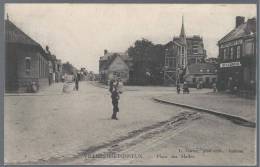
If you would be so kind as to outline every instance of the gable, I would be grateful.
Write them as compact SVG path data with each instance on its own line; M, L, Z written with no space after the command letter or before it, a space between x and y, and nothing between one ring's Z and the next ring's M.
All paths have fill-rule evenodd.
M121 56L117 56L114 60L110 65L108 68L108 70L113 71L124 70L128 70L129 69L127 65L122 59L122 58L119 57Z
M9 43L13 43L24 44L34 46L41 47L40 44L39 44L27 35L20 29L9 20L7 20L6 19L5 24L6 42Z

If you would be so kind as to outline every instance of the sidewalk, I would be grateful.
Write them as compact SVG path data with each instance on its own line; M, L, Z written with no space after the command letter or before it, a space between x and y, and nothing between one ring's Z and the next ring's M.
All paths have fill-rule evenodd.
M62 90L63 86L64 83L61 82L52 84L51 85L41 89L38 92L34 93L6 93L3 95L8 96L40 96L57 95L61 95L63 94Z
M199 110L217 115L223 116L229 119L236 119L240 121L247 121L255 126L256 118L256 100L242 98L230 95L214 93L202 93L198 94L198 93L194 94L190 93L192 94L166 94L161 96L155 97L154 96L154 100L165 103L170 104L176 105L188 108Z

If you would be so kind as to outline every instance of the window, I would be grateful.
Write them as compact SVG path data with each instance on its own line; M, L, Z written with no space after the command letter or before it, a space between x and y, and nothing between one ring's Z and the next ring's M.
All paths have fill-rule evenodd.
M194 83L196 83L196 78L193 78L192 81Z
M237 46L237 59L240 59L241 50L240 46Z
M165 60L165 64L166 68L169 67L169 59L167 57Z
M230 50L230 59L233 60L233 53L234 55L233 47L231 47Z
M182 47L182 53L180 54L184 54L184 47Z
M206 83L208 84L210 80L210 78L208 77L206 77Z
M224 49L223 52L224 57L223 58L224 60L228 59L226 57L226 49Z
M30 57L26 57L25 60L25 69L27 74L30 73L31 67L31 58Z
M248 56L253 54L254 52L254 45L253 41L249 41L245 43L245 55L247 55Z
M120 77L120 72L113 72L113 76L116 77Z
M226 48L226 60L230 59L229 58L229 48Z

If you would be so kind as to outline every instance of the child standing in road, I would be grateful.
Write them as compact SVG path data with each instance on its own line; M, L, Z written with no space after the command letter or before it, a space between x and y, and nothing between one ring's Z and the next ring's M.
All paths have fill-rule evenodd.
M119 93L118 89L116 85L114 85L112 90L111 94L113 109L112 119L118 120L117 116L117 112L119 112L118 104L119 100L120 96L119 98Z

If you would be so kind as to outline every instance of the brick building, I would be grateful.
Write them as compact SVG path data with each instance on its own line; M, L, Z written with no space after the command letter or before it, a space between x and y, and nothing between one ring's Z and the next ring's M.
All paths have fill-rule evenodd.
M219 55L218 59L220 64L219 68L218 77L219 78L218 87L221 90L234 90L234 88L238 88L241 91L245 90L248 91L255 92L256 84L256 55L257 57L256 50L256 19L254 18L248 19L245 23L245 18L237 15L236 20L236 25L233 30L232 30L226 35L218 41L219 51Z
M48 66L48 59L42 47L35 41L27 35L20 29L8 19L5 22L6 47L6 75L5 84L6 92L24 92L31 91L32 85L34 82L37 86L37 88L41 88L48 85L48 73L49 75Z

